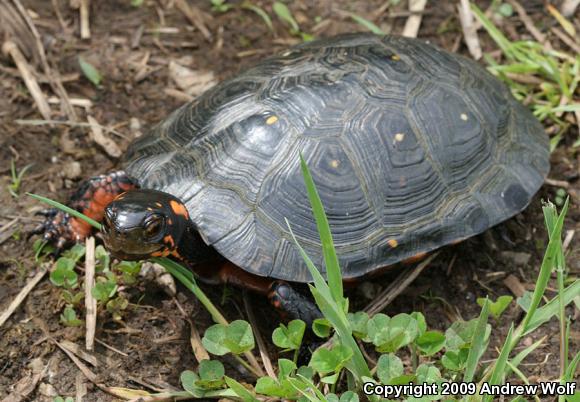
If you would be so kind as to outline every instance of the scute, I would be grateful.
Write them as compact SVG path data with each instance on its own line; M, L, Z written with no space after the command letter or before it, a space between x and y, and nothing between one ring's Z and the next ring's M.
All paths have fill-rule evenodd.
M319 239L299 164L299 152L305 157L325 207L344 276L351 279L481 232L525 209L549 171L548 139L534 116L511 96L506 88L476 63L413 39L367 34L352 34L306 43L270 58L232 79L218 85L194 101L181 107L128 150L125 169L145 187L170 192L184 201L202 237L222 255L250 273L301 282L312 280L291 238L286 221L316 265L325 273Z

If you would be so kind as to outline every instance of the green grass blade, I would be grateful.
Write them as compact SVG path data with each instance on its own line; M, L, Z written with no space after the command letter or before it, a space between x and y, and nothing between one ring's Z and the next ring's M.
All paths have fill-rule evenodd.
M505 341L500 353L499 357L495 363L494 368L489 381L489 385L498 385L502 379L504 375L509 355L512 349L512 336L514 328L513 322L509 330ZM484 401L491 401L493 397L492 395L489 395L484 398Z
M228 324L228 322L205 294L198 286L191 271L172 260L168 258L163 258L155 257L150 260L161 265L172 275L176 278L197 297L211 315L215 322L226 325Z
M489 312L489 300L486 298L477 322L467 360L466 367L464 374L464 382L471 382L473 379L477 365L484 351L485 335Z
M288 228L292 238L306 264L309 271L310 272L316 287L327 300L336 304L332 297L332 293L328 285L310 258L300 244L294 234L289 222L286 218L285 220Z
M236 380L227 376L224 376L225 382L236 395L233 395L241 398L245 402L260 402L252 393Z
M537 341L520 352L509 362L511 366L510 365L510 369L512 366L517 368L526 357L540 346L541 346L547 337L546 336L541 339ZM510 375L510 370L506 370L506 376Z
M364 27L371 32L377 35L385 35L385 32L384 32L376 25L370 21L356 14L352 13L349 13L350 17L356 22L360 25Z
M273 10L279 18L288 23L291 27L291 29L297 32L300 31L299 25L294 18L291 12L287 6L279 1L277 1L272 6Z
M63 211L75 217L83 220L98 230L101 230L101 224L94 220L86 216L80 212L73 209L67 206L57 202L45 197L31 193L25 193L35 199L45 203Z
M536 282L531 304L525 317L522 323L523 332L527 332L529 328L529 323L532 319L538 307L547 286L553 268L557 260L559 252L561 249L561 235L564 219L568 209L569 199L566 199L566 201L559 216L554 225L554 227L549 236L549 242L542 262L538 279Z
M569 364L566 371L564 378L567 381L571 381L575 378L575 374L579 363L580 363L580 352L578 352Z
M580 112L580 103L576 104L572 104L555 107L550 110L555 113L560 112Z
M301 167L310 201L320 237L321 240L328 282L334 300L342 306L344 304L343 299L343 287L342 278L338 258L334 246L333 240L328 221L325 211L311 175L304 158L300 154L300 159Z
M326 319L327 318L335 329L342 343L353 351L353 356L351 364L347 364L347 368L352 371L360 379L362 375L370 376L370 372L363 356L357 344L352 335L352 331L344 310L333 297L330 288L307 254L298 242L294 234L288 221L286 220L290 233L314 280L315 287L310 286L310 289L317 304Z
M580 278L564 289L562 293L551 300L543 306L537 309L533 317L529 321L526 326L523 336L530 333L559 313L560 307L560 298L562 298L565 305L571 304L580 293Z
M471 8L473 12L486 30L493 39L508 58L512 59L516 58L514 56L513 44L504 36L502 32L498 30L495 26L475 4L471 3Z
M261 8L249 2L246 1L242 3L241 8L249 10L253 12L259 16L264 22L267 26L270 31L273 32L274 30L272 21L268 14Z

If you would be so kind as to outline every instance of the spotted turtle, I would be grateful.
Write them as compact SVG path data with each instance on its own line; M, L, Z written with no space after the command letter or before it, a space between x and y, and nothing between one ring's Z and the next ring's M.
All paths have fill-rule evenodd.
M203 278L215 282L229 282L269 295L273 303L296 317L311 321L318 311L308 300L293 290L287 282L307 282L312 279L284 221L286 217L301 245L325 275L321 247L299 164L300 151L309 166L328 217L344 279L357 279L404 261L415 261L434 249L474 236L524 210L549 172L549 145L543 128L526 107L515 100L504 85L475 62L415 39L367 34L348 34L301 44L264 61L215 87L176 110L147 134L132 143L123 157L123 170L89 180L74 194L71 205L102 223L105 245L114 256L125 259L140 259L152 256L172 256L185 262ZM83 221L52 211L43 227L45 237L61 246L71 240L82 240L91 231Z

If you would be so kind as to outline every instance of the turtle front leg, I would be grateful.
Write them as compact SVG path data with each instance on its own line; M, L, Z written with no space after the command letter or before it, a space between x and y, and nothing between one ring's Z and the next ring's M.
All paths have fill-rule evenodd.
M97 221L102 221L105 207L115 198L122 193L138 187L137 181L122 171L118 171L106 175L102 175L91 178L82 183L78 189L73 193L69 201L68 206ZM44 222L30 232L30 235L42 233L44 240L55 245L57 249L57 253L68 244L83 241L91 232L93 228L83 220L70 216L69 214L55 208L50 208L37 213L46 217Z
M217 277L210 274L211 271L196 269L196 272L203 278L216 282L226 283L245 288L268 297L269 301L284 318L293 319L301 319L310 327L315 319L323 316L313 301L294 290L290 284L284 281L259 276L250 273L240 268L229 262L225 262L220 268L217 273Z

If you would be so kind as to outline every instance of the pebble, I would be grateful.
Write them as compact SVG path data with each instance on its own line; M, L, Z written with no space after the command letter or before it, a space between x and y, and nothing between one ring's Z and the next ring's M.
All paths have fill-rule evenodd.
M516 265L522 266L526 266L530 260L531 256L531 254L523 252L503 251L500 253L501 259L505 259L510 261Z
M82 174L82 170L80 162L74 161L64 165L63 170L64 177L68 179L75 179L80 178Z

